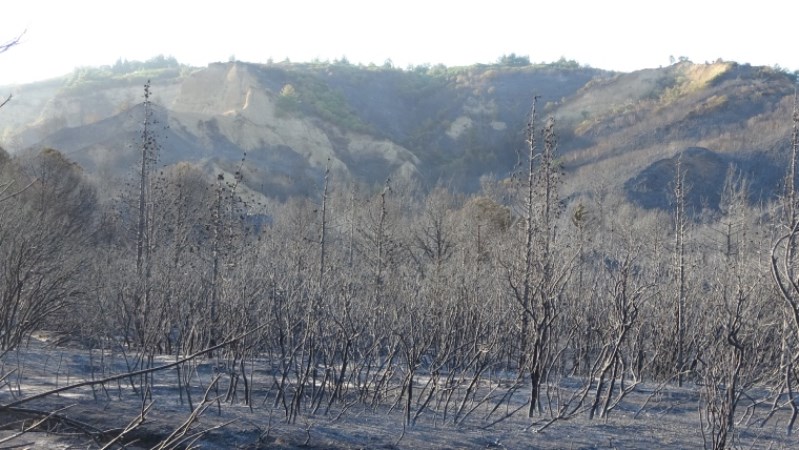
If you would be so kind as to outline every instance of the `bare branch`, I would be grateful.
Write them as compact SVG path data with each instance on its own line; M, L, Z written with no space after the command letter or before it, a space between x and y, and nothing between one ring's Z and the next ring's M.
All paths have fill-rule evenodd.
M37 180L35 179L26 186L18 191L12 193L5 196L0 197L0 203L10 199L19 195L31 187ZM0 188L0 195L2 195L11 187L12 183L10 183Z
M97 380L86 381L43 392L29 397L23 398L5 405L0 405L0 410L2 410L17 406L42 398L77 388L107 383L118 380L147 374L171 368L179 365L198 357L236 342L266 327L267 323L214 346L203 349L188 356L171 363L151 368L128 372L118 375L112 376Z
M24 30L24 31L14 38L2 44L0 44L0 54L5 52L11 48L19 44L22 37L26 32L28 30Z

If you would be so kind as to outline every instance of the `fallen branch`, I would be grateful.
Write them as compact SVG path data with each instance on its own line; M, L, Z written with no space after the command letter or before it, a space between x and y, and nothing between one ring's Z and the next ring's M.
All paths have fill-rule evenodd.
M160 366L126 373L97 380L86 381L54 389L14 401L4 405L0 405L0 411L15 407L39 399L70 390L88 386L108 383L122 379L132 377L143 375L175 367L200 356L231 344L240 340L253 333L265 328L266 324L264 324L240 335L213 346L201 350L174 362Z
M27 433L35 429L54 417L58 417L57 413L64 410L68 408L68 407L51 412L36 422L29 426L25 427L20 431L16 433L6 437L0 440L0 444L6 443Z
M219 397L212 399L210 395L211 391L217 384L222 375L220 374L215 377L206 389L202 403L197 406L192 412L187 419L156 447L152 450L164 450L177 448L189 440L195 440L212 430L211 429L203 430L190 434L188 434L192 426L214 401L218 400ZM216 429L227 425L233 421L211 428Z
M132 431L139 427L144 422L146 414L150 411L154 403L149 403L151 404L146 405L142 411L142 413L135 418L118 434L111 440L104 445L100 450L105 450L109 449L118 442L119 442L128 434ZM124 445L121 446L124 448Z

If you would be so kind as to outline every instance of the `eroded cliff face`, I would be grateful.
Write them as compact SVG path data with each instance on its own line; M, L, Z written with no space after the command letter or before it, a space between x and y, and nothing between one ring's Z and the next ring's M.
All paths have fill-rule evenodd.
M297 168L298 161L304 161L312 172L321 172L329 165L331 170L347 177L354 176L384 177L392 175L405 178L416 177L419 160L409 149L388 140L343 129L312 116L281 113L277 104L280 93L261 83L250 66L243 64L215 64L205 70L194 73L183 82L180 93L170 107L176 117L190 134L198 136L207 147L211 148L226 140L246 152L250 158L271 160L272 165L285 166L286 171ZM364 170L366 166L374 166L372 170Z
M420 160L407 148L386 138L344 128L311 114L281 110L279 104L283 82L279 79L272 79L259 72L259 66L240 63L220 63L186 73L179 78L153 82L156 127L161 141L160 161L165 165L185 161L195 163L214 175L242 171L247 175L245 182L254 190L279 197L312 192L317 188L327 167L338 177L370 183L381 183L388 177L411 180L419 177ZM11 152L38 146L57 148L92 173L107 178L126 174L138 159L136 150L143 116L140 106L141 88L138 83L117 83L97 90L46 89L37 95L28 95L12 112L16 120L0 121L4 128Z

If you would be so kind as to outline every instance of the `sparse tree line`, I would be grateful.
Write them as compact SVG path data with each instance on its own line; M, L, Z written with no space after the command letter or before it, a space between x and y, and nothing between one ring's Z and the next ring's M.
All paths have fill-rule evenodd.
M60 328L93 347L126 353L130 371L129 387L148 400L157 356L184 357L241 337L201 357L216 359L222 373L223 401L257 407L268 402L291 423L303 415L346 411L355 405L402 410L404 426L411 426L422 416L456 424L478 418L488 426L525 412L539 431L573 415L608 418L626 395L642 385L696 384L701 392L698 408L707 447L725 448L735 444L737 428L767 424L773 414L792 413L786 431L791 433L799 408L799 289L797 245L796 134L784 195L770 203L748 205L745 181L731 172L723 188L721 210L695 214L685 210L682 198L692 175L679 173L668 189L674 191L674 211L643 211L625 202L619 193L601 189L576 199L559 197L563 174L557 158L556 123L538 120L533 107L525 150L515 177L485 184L480 194L464 195L439 187L426 192L404 182L390 181L374 189L325 176L314 199L294 198L256 215L241 185L240 173L220 173L213 181L189 163L161 169L157 164L157 135L145 128L136 182L105 201L79 169L53 149L0 161L0 357L24 344L34 330ZM191 409L205 402L195 388L197 358L179 363L176 382ZM268 373L269 383L253 383L253 371ZM753 408L771 411L754 424ZM515 400L527 396L520 409Z

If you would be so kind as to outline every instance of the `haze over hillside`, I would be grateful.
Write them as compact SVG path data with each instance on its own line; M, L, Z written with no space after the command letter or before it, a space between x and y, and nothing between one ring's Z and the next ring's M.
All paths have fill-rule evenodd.
M12 151L45 147L56 148L90 172L106 178L124 176L135 165L137 141L142 119L139 106L143 82L150 77L162 133L161 163L194 162L210 172L234 171L244 157L245 183L254 190L275 197L316 192L327 165L337 176L377 185L388 177L414 180L429 186L441 182L465 191L477 191L484 176L507 177L517 163L517 152L525 147L524 132L533 96L539 96L539 117L555 116L561 160L567 173L565 192L589 194L595 189L623 190L630 199L646 207L662 207L668 204L668 194L661 184L668 178L668 160L687 148L704 148L716 164L695 163L687 178L723 179L730 163L752 180L752 199L767 197L776 186L774 182L789 131L794 80L791 75L769 67L754 67L721 61L710 64L677 63L667 67L627 73L615 73L588 68L566 59L552 64L530 64L528 59L509 55L496 64L464 67L421 66L403 70L390 66L355 66L345 61L301 64L284 63L254 64L242 62L217 63L201 69L183 66L171 58L154 58L146 63L120 62L110 67L80 69L68 77L13 88L14 99L0 115L1 145ZM719 194L697 184L689 199L695 208L716 204Z

